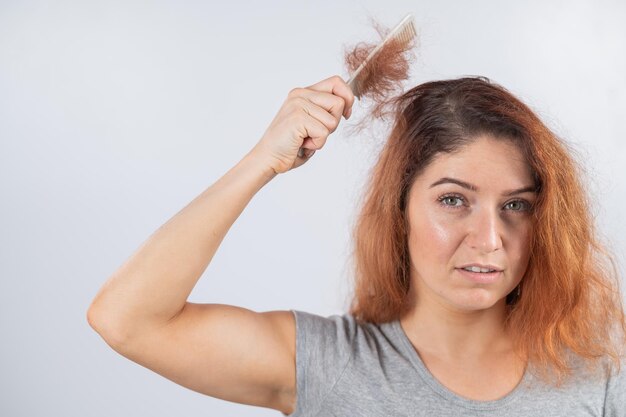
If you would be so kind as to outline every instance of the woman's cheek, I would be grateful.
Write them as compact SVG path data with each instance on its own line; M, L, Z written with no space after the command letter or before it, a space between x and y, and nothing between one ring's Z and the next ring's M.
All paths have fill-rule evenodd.
M450 256L454 251L458 245L458 241L460 238L461 230L460 226L454 217L446 213L429 213L422 227L425 233L423 233L424 240L423 244L431 249L431 253L436 254L439 259L444 265L448 263Z

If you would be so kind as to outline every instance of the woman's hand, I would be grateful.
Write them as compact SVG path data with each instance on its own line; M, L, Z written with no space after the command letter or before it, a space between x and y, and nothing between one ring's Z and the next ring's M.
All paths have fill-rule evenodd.
M330 133L335 131L342 115L347 119L351 115L354 96L350 88L340 76L334 76L305 88L295 88L289 92L287 98L260 140L251 152L264 161L278 174L300 166L306 162L315 152L323 147ZM303 157L297 156L301 147L305 149Z

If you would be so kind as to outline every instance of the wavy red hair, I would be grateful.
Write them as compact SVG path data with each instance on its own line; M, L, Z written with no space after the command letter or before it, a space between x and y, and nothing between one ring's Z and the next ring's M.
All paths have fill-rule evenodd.
M522 150L533 173L539 193L533 216L534 229L529 265L520 285L520 296L516 299L514 292L507 297L508 313L506 323L514 337L515 346L545 377L556 376L558 384L573 371L571 353L591 368L597 367L597 361L608 357L619 367L626 339L626 323L617 270L613 258L597 239L587 194L581 182L581 171L566 143L555 135L528 107L507 90L484 77L465 77L456 79L422 83L390 101L395 117L390 134L372 171L353 233L355 285L349 312L361 321L380 323L397 319L408 310L409 266L405 212L407 193L413 181L437 154L453 152L483 134L512 141Z

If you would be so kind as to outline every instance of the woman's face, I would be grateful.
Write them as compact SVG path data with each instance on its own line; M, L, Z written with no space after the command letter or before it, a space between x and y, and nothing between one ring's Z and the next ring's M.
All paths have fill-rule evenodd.
M406 212L408 227L408 246L411 262L411 286L417 299L436 303L455 310L471 311L490 308L500 301L504 304L506 295L512 291L521 280L527 268L532 227L531 210L536 198L531 171L519 149L508 140L495 140L487 136L481 136L454 154L439 154L415 180L409 192ZM488 268L490 272L473 272L462 269L471 267Z

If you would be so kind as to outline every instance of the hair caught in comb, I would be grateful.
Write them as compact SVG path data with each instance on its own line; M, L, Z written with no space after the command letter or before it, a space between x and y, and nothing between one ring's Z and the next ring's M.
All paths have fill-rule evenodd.
M402 82L409 78L410 63L416 58L413 50L418 44L417 36L409 42L390 41L375 55L371 59L363 69L359 75L362 102L371 102L372 106L368 110L364 118L359 122L355 124L353 133L357 133L367 126L370 119L384 119L391 113L395 113L393 106L394 98L402 93ZM381 38L380 42L376 43L361 42L352 47L346 48L344 54L345 65L348 73L353 74L369 54L387 35L391 29L385 27L378 23L374 18L370 17L370 21Z

